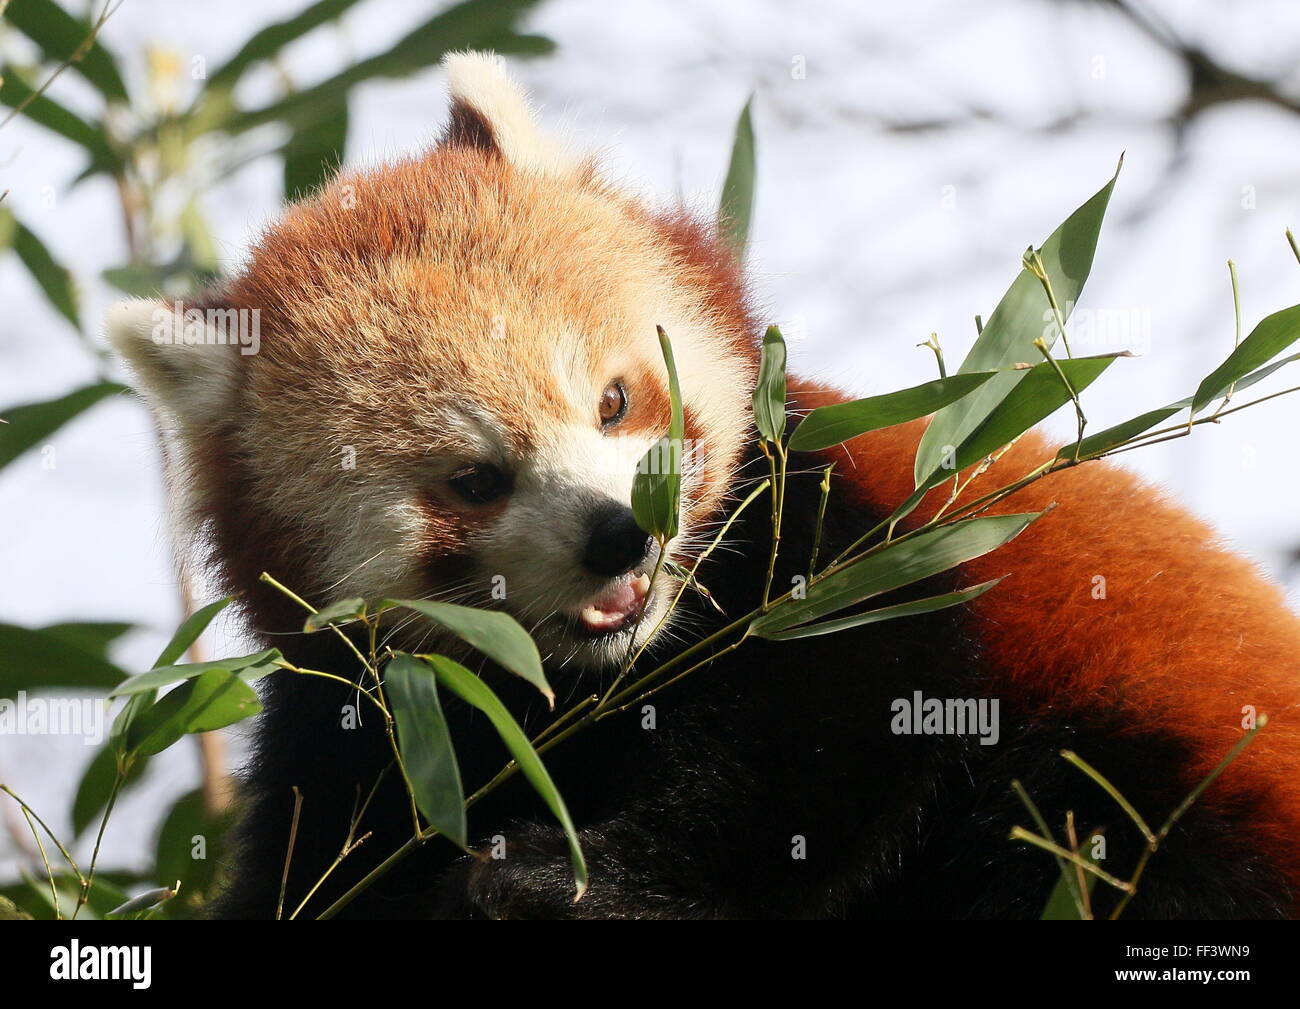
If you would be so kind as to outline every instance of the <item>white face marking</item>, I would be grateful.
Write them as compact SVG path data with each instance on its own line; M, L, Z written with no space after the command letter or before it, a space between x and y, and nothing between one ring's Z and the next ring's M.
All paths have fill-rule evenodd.
M593 509L611 502L630 507L633 478L637 462L655 439L604 434L599 429L574 425L561 430L520 467L508 508L490 532L484 536L475 557L480 569L505 576L505 607L534 632L540 647L561 662L571 659L579 665L601 665L621 660L632 635L641 643L648 636L668 603L669 579L662 571L656 579L639 622L626 629L591 638L577 627L575 618L581 607L618 581L590 573L583 566L582 557L592 530ZM653 553L636 570L653 574Z

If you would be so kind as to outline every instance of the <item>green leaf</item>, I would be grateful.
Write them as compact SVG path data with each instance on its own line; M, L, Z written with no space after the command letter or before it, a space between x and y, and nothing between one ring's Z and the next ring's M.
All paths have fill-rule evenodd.
M144 756L159 753L187 734L215 730L242 720L261 711L261 703L255 691L235 673L220 669L211 669L187 681L165 695L136 719L127 736L127 750Z
M1177 402L1141 415L1086 437L1082 442L1080 456L1084 457L1099 454L1126 442L1190 407L1194 398L1190 396ZM1234 392L1240 392L1266 378L1281 368L1300 359L1300 353L1282 359L1257 370L1236 381L1234 387ZM1058 449L1057 457L1062 458L1073 455L1074 445L1072 441Z
M234 56L211 75L206 85L209 89L233 85L246 70L255 63L273 58L287 45L321 25L338 18L356 4L359 0L319 0L289 19L272 24L258 31L245 42Z
M172 665L184 655L217 615L233 602L233 597L226 597L201 608L184 620L154 664L153 669Z
M40 629L45 633L51 635L68 644L101 657L107 657L108 647L125 633L133 629L135 625L122 622L69 622L50 625Z
M441 683L464 701L487 715L521 771L564 829L568 840L576 887L576 900L580 900L587 887L587 869L576 831L565 804L550 776L523 730L487 684L457 663L443 656L426 656Z
M23 870L21 881L4 886L3 895L13 901L36 920L55 920L55 910L51 898L49 879L43 874L38 878ZM91 886L86 907L77 920L101 919L126 899L125 894L116 886L106 880L104 874L98 872ZM59 894L60 906L66 919L76 905L81 888L77 878L55 871L55 884Z
M151 875L160 883L172 884L180 880L182 898L192 898L210 891L225 854L228 831L235 818L235 809L229 808L213 813L208 811L203 789L197 788L178 799L166 816L158 832ZM195 858L195 837L202 837L204 858Z
M83 774L76 793L72 809L72 820L74 836L79 836L94 822L98 819L108 803L118 772L118 749L111 743L99 749ZM138 781L148 764L147 759L132 761L122 788L128 787Z
M765 632L758 630L753 632L758 636L773 640L788 640L823 635L878 622L937 611L965 603L987 592L1001 581L999 577L965 589L890 606L843 618L780 631Z
M1070 393L1052 363L1045 361L1023 372L1024 377L969 434L950 459L941 460L941 467L920 484L920 488L934 486L952 477L955 473L984 458L1036 425L1071 400ZM1083 391L1123 353L1054 361L1077 394Z
M29 449L43 442L67 422L105 398L126 392L126 387L114 382L103 382L83 387L57 399L11 407L0 413L0 418L8 422L0 425L0 468L5 467Z
M21 108L23 116L83 148L90 156L90 170L120 171L124 167L122 158L112 146L102 128L89 123L59 103L44 95L37 95L34 89L23 77L18 69L11 65L0 68L0 103L12 109Z
M755 423L760 435L769 442L779 442L786 428L786 346L779 328L771 325L766 331L762 346L758 381L752 398Z
M178 219L178 224L183 240L183 247L180 259L193 267L197 274L215 275L220 267L219 259L214 238L203 212L200 202L196 195L187 202Z
M638 525L651 536L666 541L677 535L679 529L684 423L684 413L674 355L668 335L659 326L658 333L668 375L671 410L669 433L649 449L639 462L632 486L631 507Z
M396 653L386 668L384 683L387 697L396 720L399 746L409 785L420 811L430 824L462 848L467 846L467 827L464 790L449 730L439 702L436 677L431 666L404 653Z
M1153 427L1190 406L1192 397L1188 397L1178 402L1146 413L1091 435L1086 436L1080 444L1079 451L1080 458L1087 457L1103 452L1120 444ZM1076 444L1072 441L1061 446L1057 453L1057 458L1073 457Z
M102 279L129 296L151 299L160 297L191 294L213 284L219 278L216 271L197 262L196 254L188 240L183 245L180 253L172 262L160 265L138 264L106 269L101 272Z
M995 309L960 368L959 374L1008 369L1018 363L1038 360L1040 355L1033 342L1041 337L1050 348L1058 334L1042 284L1028 269L1023 268ZM1100 228L1118 173L1111 181L1074 213L1045 242L1039 253L1063 314L1067 318L1090 273ZM962 444L1017 384L1024 380L1027 373L1008 370L988 381L972 395L940 410L921 438L915 462L915 480L918 487L938 468L947 449Z
M86 42L95 27L87 20L73 16L52 0L15 0L4 9L5 21L27 36L41 48L43 60L58 64L71 60L70 67L92 85L107 99L128 102L128 95L113 55L95 38L88 46Z
M0 697L14 697L19 690L38 690L67 687L82 688L107 688L120 681L126 674L117 666L106 659L97 647L89 649L73 642L62 632L56 630L29 628L0 623Z
M258 653L200 663L183 664L157 667L147 672L130 677L119 683L109 696L128 696L141 693L184 680L192 679L211 671L239 673L246 682L274 671L276 661L283 658L279 649L273 648Z
M989 371L958 374L934 380L895 392L814 409L796 428L790 439L789 448L796 451L816 451L848 440L861 434L903 423L925 416L967 395L997 373Z
M77 289L71 273L56 262L46 247L32 231L14 218L11 212L5 208L0 208L0 229L8 236L12 249L31 275L53 308L80 332L80 326Z
M139 735L135 725L144 714L154 708L156 700L156 688L132 694L115 719L107 746L96 755L81 780L73 806L73 829L78 835L98 817L108 802L120 766L127 768L123 788L128 787L140 779L148 765L148 754L128 754L128 740ZM182 656L216 616L234 600L231 596L203 607L183 621L154 664L155 669L169 666Z
M72 808L72 820L74 836L79 836L105 807L117 777L117 756L111 747L105 746L95 754L83 775L79 784Z
M528 632L508 613L428 600L394 600L380 603L379 610L395 605L414 610L429 618L487 656L502 667L536 686L553 706L554 693L546 679L537 648Z
M1040 920L1081 920L1073 894L1078 881L1078 870L1074 863L1066 861L1050 895ZM1098 878L1094 873L1083 871L1084 884L1089 894L1093 893ZM1092 847L1083 844L1079 853L1093 865L1097 860L1092 857Z
M143 766L135 767L147 763L148 758L128 753L127 741L138 718L153 706L157 697L157 689L152 689L140 693L132 694L119 712L110 731L108 748L114 752L121 766L143 771Z
M7 920L33 920L31 915L17 906L13 900L5 896L0 896L0 921Z
M747 245L755 198L756 161L755 144L751 113L753 98L751 94L737 121L729 164L719 204L718 217L720 230L724 238L737 255L743 257Z
M160 887L151 889L128 899L108 912L107 915L120 916L148 910L176 896L175 892L168 887Z
M1087 388L1117 357L1126 356L1127 351L1092 357L1056 360L1054 364L1046 361L1022 372L1026 376L967 437L955 450L941 458L940 465L889 518L891 526L914 510L932 488L949 479L956 473L990 455L1070 401L1070 392L1055 369L1058 365L1076 394Z
M1214 400L1225 394L1231 386L1293 344L1300 336L1300 304L1269 315L1254 328L1248 337L1237 346L1224 362L1200 383L1193 398L1192 412L1197 413Z
M787 599L751 623L749 632L763 637L820 619L877 595L906 586L951 569L1004 545L1036 519L1042 513L1020 513L969 519L933 529L897 542L844 567L809 586L804 599Z
M264 107L212 121L209 127L237 134L270 122L309 124L320 120L357 83L374 78L391 78L407 76L438 63L445 54L459 50L490 50L503 55L544 55L552 51L555 44L545 37L517 33L515 24L523 14L535 6L539 0L463 0L410 32L386 51L362 60L317 84L292 93Z
M364 618L366 614L366 601L361 598L348 598L336 602L318 611L307 618L304 625L304 631L311 632L321 630L333 624L345 623Z
M344 154L349 123L347 98L345 93L340 95L337 103L318 119L297 127L283 149L284 165L284 193L287 200L296 200L310 194L325 184L335 174L341 163Z

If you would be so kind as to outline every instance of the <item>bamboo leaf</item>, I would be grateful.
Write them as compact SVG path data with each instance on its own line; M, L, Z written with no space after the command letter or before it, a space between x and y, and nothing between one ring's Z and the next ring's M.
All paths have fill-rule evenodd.
M178 219L179 228L184 241L180 257L181 261L189 266L194 273L215 276L219 269L220 264L215 242L198 198L194 197L187 202Z
M42 875L38 880L25 871L21 870L22 880L3 887L3 895L13 900L36 920L56 920L55 909L51 899L49 878ZM89 912L80 915L79 920L101 919L127 898L120 889L107 882L102 874L97 874L90 887L86 907ZM66 918L70 908L76 906L82 885L76 877L55 871L55 885L59 893L63 913Z
M769 326L765 334L762 346L758 381L752 398L755 423L760 435L768 442L779 442L786 428L786 346L779 328L775 326Z
M359 0L319 0L292 17L270 25L258 31L245 42L231 59L211 75L206 86L209 89L232 86L251 65L274 57L286 46L319 26L339 18L356 4Z
M940 467L919 485L919 489L934 486L1007 444L1071 401L1070 392L1055 369L1059 367L1077 394L1087 388L1123 353L1044 362L1024 371L1022 379L967 436L950 458L942 459Z
M193 644L217 615L233 602L233 597L226 597L201 608L184 620L154 664L154 669L174 664Z
M1148 430L1189 407L1191 403L1191 396L1178 402L1146 413L1091 435L1085 437L1080 444L1079 452L1080 458L1091 456L1114 447ZM1072 457L1075 450L1074 441L1061 446L1057 453L1058 458Z
M237 815L232 805L216 811L210 810L202 788L196 788L177 799L165 817L158 831L153 860L152 873L154 880L181 881L181 892L192 898L208 893L220 869L225 865L231 827ZM205 858L195 858L193 848L196 834L206 840Z
M1190 396L1179 401L1151 411L1086 437L1081 444L1080 457L1096 455L1109 450L1137 436L1187 409L1192 405L1194 397ZM1249 374L1235 382L1234 391L1239 393L1268 377L1281 368L1300 359L1300 354L1295 354L1274 362ZM1073 454L1075 448L1072 442L1061 447L1057 452L1058 459Z
M632 483L631 506L638 525L650 535L665 541L677 535L679 529L684 420L680 388L672 347L667 334L659 327L659 338L668 374L671 409L670 429L667 436L654 444L640 461Z
M12 109L21 109L24 117L77 144L89 153L91 162L87 171L103 170L116 171L123 167L122 157L114 150L102 128L89 123L61 104L45 95L39 95L18 69L12 66L5 66L0 71L0 103Z
M544 55L552 51L555 44L545 37L518 33L514 25L539 0L463 0L411 31L386 51L359 61L319 83L294 92L262 108L214 119L207 126L236 134L274 121L306 125L320 120L353 85L369 79L403 77L438 63L446 53L457 50L490 50L503 55Z
M0 208L0 232L8 237L10 246L36 282L51 306L80 332L78 293L72 274L55 260L46 247L32 231L20 222L5 208Z
M529 633L508 613L428 600L393 600L380 603L378 609L399 606L421 613L487 656L499 665L537 687L553 707L554 693L545 676L537 648Z
M1225 394L1228 388L1293 344L1300 336L1300 304L1272 314L1260 322L1245 340L1240 343L1220 366L1202 381L1193 397L1192 412L1197 413L1214 400Z
M42 633L53 636L66 643L102 658L107 658L107 651L110 645L127 632L134 629L135 625L123 622L67 622L49 625L40 629Z
M891 393L818 408L809 413L793 432L789 444L790 449L798 451L815 451L846 441L861 434L914 420L932 413L970 393L997 373L989 371L952 375Z
M1041 281L1023 267L990 317L959 370L959 374L1012 368L1014 364L1040 358L1033 341L1042 338L1050 348L1058 335ZM1039 255L1066 318L1090 274L1102 221L1119 171L1117 166L1115 177L1076 211L1044 242ZM941 409L923 435L915 461L915 480L918 487L939 467L946 451L963 443L1015 386L1025 380L1026 372L1004 371L970 396Z
M820 619L876 596L941 573L989 552L1009 542L1042 513L1020 513L1008 515L974 518L935 528L888 546L840 569L809 586L804 599L787 599L751 623L749 632L763 637Z
M71 60L70 67L97 89L106 99L128 102L128 95L114 57L97 37L87 44L95 26L87 20L73 16L52 0L18 0L7 5L3 13L6 22L27 36L41 48L43 59L51 63L61 63Z
M464 849L467 844L467 822L463 786L448 726L439 701L436 676L430 665L404 653L396 653L385 670L385 688L397 725L399 747L410 787L420 811L431 825Z
M73 806L73 829L78 835L98 817L107 804L120 766L127 768L123 787L129 786L140 778L148 765L149 754L139 753L128 754L128 740L140 736L135 727L138 719L155 707L158 692L154 688L131 694L114 721L108 744L94 759L80 782ZM154 669L169 667L189 649L216 616L233 601L233 597L227 597L202 607L183 621L155 661Z
M1066 861L1062 867L1040 920L1081 920L1079 910L1074 895L1074 890L1078 882L1078 871L1074 863ZM1083 872L1084 884L1089 894L1093 893L1098 877L1091 872ZM1080 856L1095 865L1098 861L1092 857L1092 850L1091 846L1083 845L1079 852Z
M221 659L208 662L161 666L144 673L130 677L117 685L110 695L114 697L139 694L178 682L195 678L212 671L228 673L239 673L245 683L274 671L278 667L274 664L283 657L279 649L273 648L244 656Z
M170 263L159 265L141 264L110 268L102 271L101 276L105 281L129 296L150 299L156 298L163 294L172 295L177 293L194 292L212 284L218 279L218 274L213 270L198 263L196 251L192 250L188 239L184 244L178 257Z
M320 117L312 122L298 126L283 149L284 165L284 191L286 199L292 201L308 195L324 185L335 173L342 162L349 124L347 95L339 94L337 102Z
M581 899L587 888L587 869L575 827L559 792L537 753L520 726L486 683L459 664L443 656L424 656L433 668L440 682L464 701L486 714L521 771L551 811L564 830L568 840L576 888L575 902Z
M149 910L175 897L177 893L168 887L159 887L148 890L128 899L105 914L117 916Z
M141 755L156 755L187 734L215 730L242 720L261 711L261 703L255 691L234 672L213 668L187 680L138 715L127 734L126 745L128 751Z
M98 647L89 648L68 638L56 630L24 627L0 623L0 698L15 696L19 690L34 690L54 687L107 688L120 681L126 674L106 658Z
M824 635L852 628L899 618L933 612L965 603L987 592L1001 581L999 577L965 589L869 611L840 619L811 624L782 631L764 632L760 629L752 632L757 636L773 640L787 640Z
M366 614L366 601L360 598L350 598L338 601L318 611L307 618L304 625L304 631L313 632L327 627L332 624L346 623L364 618Z
M110 744L99 749L83 774L77 789L72 808L72 824L75 837L79 837L101 814L108 802L118 773L118 754L115 747ZM132 762L124 787L137 781L147 766L146 759Z
M752 94L740 113L734 133L732 150L720 200L718 215L719 228L724 239L739 257L743 258L748 241L755 197L756 161L755 141L752 120Z

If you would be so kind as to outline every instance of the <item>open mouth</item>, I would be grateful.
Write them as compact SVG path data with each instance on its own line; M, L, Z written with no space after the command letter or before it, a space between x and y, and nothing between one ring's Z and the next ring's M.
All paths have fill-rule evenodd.
M619 578L597 596L581 604L576 613L576 620L579 628L591 637L615 633L636 622L644 611L651 578L643 572L633 571Z

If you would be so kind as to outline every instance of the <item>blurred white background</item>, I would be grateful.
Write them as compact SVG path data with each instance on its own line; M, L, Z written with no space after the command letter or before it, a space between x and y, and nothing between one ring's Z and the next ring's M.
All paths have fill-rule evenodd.
M603 150L610 173L642 191L712 209L725 171L737 114L752 90L759 173L751 262L771 318L784 326L796 371L867 395L922 381L934 373L933 355L915 345L937 331L954 368L974 338L974 314L988 314L1019 269L1020 255L1109 179L1121 151L1127 154L1081 309L1122 328L1088 353L1130 347L1142 356L1119 362L1088 394L1095 428L1185 396L1233 345L1233 314L1226 259L1238 263L1246 325L1300 299L1300 269L1282 235L1300 216L1300 5L1284 0L1146 0L1128 12L1110 3L1009 0L892 3L642 0L614 4L551 0L526 17L524 26L557 42L555 54L513 65L535 95L544 121L580 146ZM145 410L130 401L106 402L56 434L57 468L30 453L0 473L0 620L32 626L70 619L126 620L139 625L114 655L131 672L148 667L180 617L168 550L157 455ZM1300 601L1290 561L1300 539L1297 404L1284 399L1199 429L1192 439L1127 455L1125 460L1210 521ZM99 319L116 294L97 278L125 260L125 240L103 175L71 188L85 155L20 118L0 132L0 184L12 209L78 277L86 319ZM219 5L171 0L126 0L105 28L104 42L122 57L131 85L144 88L147 46L217 66L259 27L294 14L306 0L229 0ZM94 378L88 356L12 255L0 260L0 407L54 397ZM433 69L405 79L371 81L353 90L346 165L361 166L415 150L439 133L446 108L443 80ZM381 50L440 6L407 0L372 0L285 50L280 70L300 85L324 79L343 61ZM0 777L34 802L58 831L89 748L72 739L0 737ZM237 264L251 235L279 209L281 163L264 156L204 189L203 205L227 265ZM153 763L149 786L130 794L110 830L104 864L136 865L168 797L194 787L198 765L188 740ZM49 93L74 109L94 110L93 93L73 74L62 75ZM240 99L267 99L281 84L269 67L241 84ZM207 645L214 651L239 647L237 627L219 625ZM275 145L275 126L245 138L251 152ZM0 832L0 864L15 854L9 837ZM18 52L26 41L8 32L0 45ZM1052 420L1063 436L1073 431L1073 416ZM1285 388L1286 373L1251 392Z

